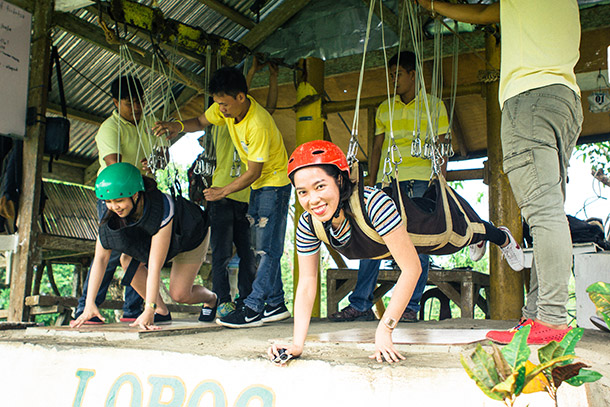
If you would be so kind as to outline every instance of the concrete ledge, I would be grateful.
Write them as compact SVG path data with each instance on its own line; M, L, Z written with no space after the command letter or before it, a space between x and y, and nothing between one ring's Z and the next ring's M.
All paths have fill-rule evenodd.
M39 336L41 330L0 332L0 357L7 368L0 370L0 380L3 384L3 405L42 405L88 407L101 406L137 406L160 405L188 407L203 406L276 407L325 406L408 406L420 404L428 406L498 406L503 405L486 397L466 374L459 361L459 354L469 354L475 345L396 345L408 360L394 365L378 364L368 359L374 348L373 342L308 342L303 357L280 369L266 359L265 352L271 342L286 343L292 334L291 320L257 328L233 330L224 329L169 336L141 336L136 340L123 341L82 335L74 330L69 335ZM604 374L602 380L590 387L561 386L559 406L582 407L607 406L610 372L609 335L587 330L575 353L592 362L594 369ZM446 329L449 336L452 329L499 329L513 325L513 321L454 320L450 321L398 325L403 329ZM377 322L339 323L316 321L311 326L310 335L357 329L374 331ZM544 393L520 396L516 406L554 407L554 402Z

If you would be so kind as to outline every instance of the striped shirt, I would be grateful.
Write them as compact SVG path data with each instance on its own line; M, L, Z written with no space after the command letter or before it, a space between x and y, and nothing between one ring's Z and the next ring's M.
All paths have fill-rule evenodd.
M402 225L400 214L391 198L380 190L370 187L364 187L364 197L365 211L372 223L376 232L382 237L393 231ZM311 215L305 211L300 218L296 234L297 251L299 255L310 255L318 253L321 243L310 226L309 220ZM347 219L346 218L337 230L332 227L330 232L333 238L337 240L340 244L345 244L351 238L351 226Z

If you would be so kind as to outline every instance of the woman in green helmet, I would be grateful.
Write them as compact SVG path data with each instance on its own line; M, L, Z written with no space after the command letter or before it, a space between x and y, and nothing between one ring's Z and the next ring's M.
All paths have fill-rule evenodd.
M168 261L172 262L169 293L174 301L191 304L204 303L199 319L202 323L214 321L217 298L215 294L203 286L193 284L205 257L209 242L207 213L195 204L180 197L173 197L158 190L153 180L142 176L136 167L127 163L116 163L105 168L98 176L95 187L96 197L105 201L108 211L101 222L89 282L85 311L70 325L77 328L93 317L103 318L94 302L111 252L115 250L122 252L121 264L125 272L124 285L130 284L145 300L144 312L129 326L137 326L143 329L159 329L154 323L172 321L168 310L159 293L161 267Z

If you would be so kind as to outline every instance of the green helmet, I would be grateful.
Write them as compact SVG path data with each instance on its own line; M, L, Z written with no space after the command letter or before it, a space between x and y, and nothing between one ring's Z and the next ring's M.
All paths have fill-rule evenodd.
M123 162L119 162L111 165L102 170L96 179L95 188L95 192L98 199L103 200L109 200L130 197L139 191L144 191L145 189L141 173L134 165Z

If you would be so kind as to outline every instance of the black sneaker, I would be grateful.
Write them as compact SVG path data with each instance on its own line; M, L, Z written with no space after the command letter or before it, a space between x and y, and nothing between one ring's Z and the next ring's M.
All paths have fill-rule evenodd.
M417 311L412 310L408 308L403 312L403 313L400 319L400 322L415 323L419 321L417 317L418 315Z
M364 321L371 321L375 320L375 315L371 309L364 311L358 311L350 305L338 312L331 314L328 318L330 321L337 322Z
M217 323L224 326L231 328L238 328L257 327L263 325L262 317L262 313L259 313L244 305L243 307L237 309L228 315L222 318L217 319Z
M202 306L200 314L198 320L201 322L213 322L215 319L216 314L218 306L218 298L217 296L215 307L211 308L207 306Z
M265 323L280 321L289 318L291 316L284 303L280 304L275 306L268 305L270 304L265 305L262 315L262 321Z
M156 313L154 315L154 323L172 322L171 312L167 312L169 313L167 315L163 315Z

